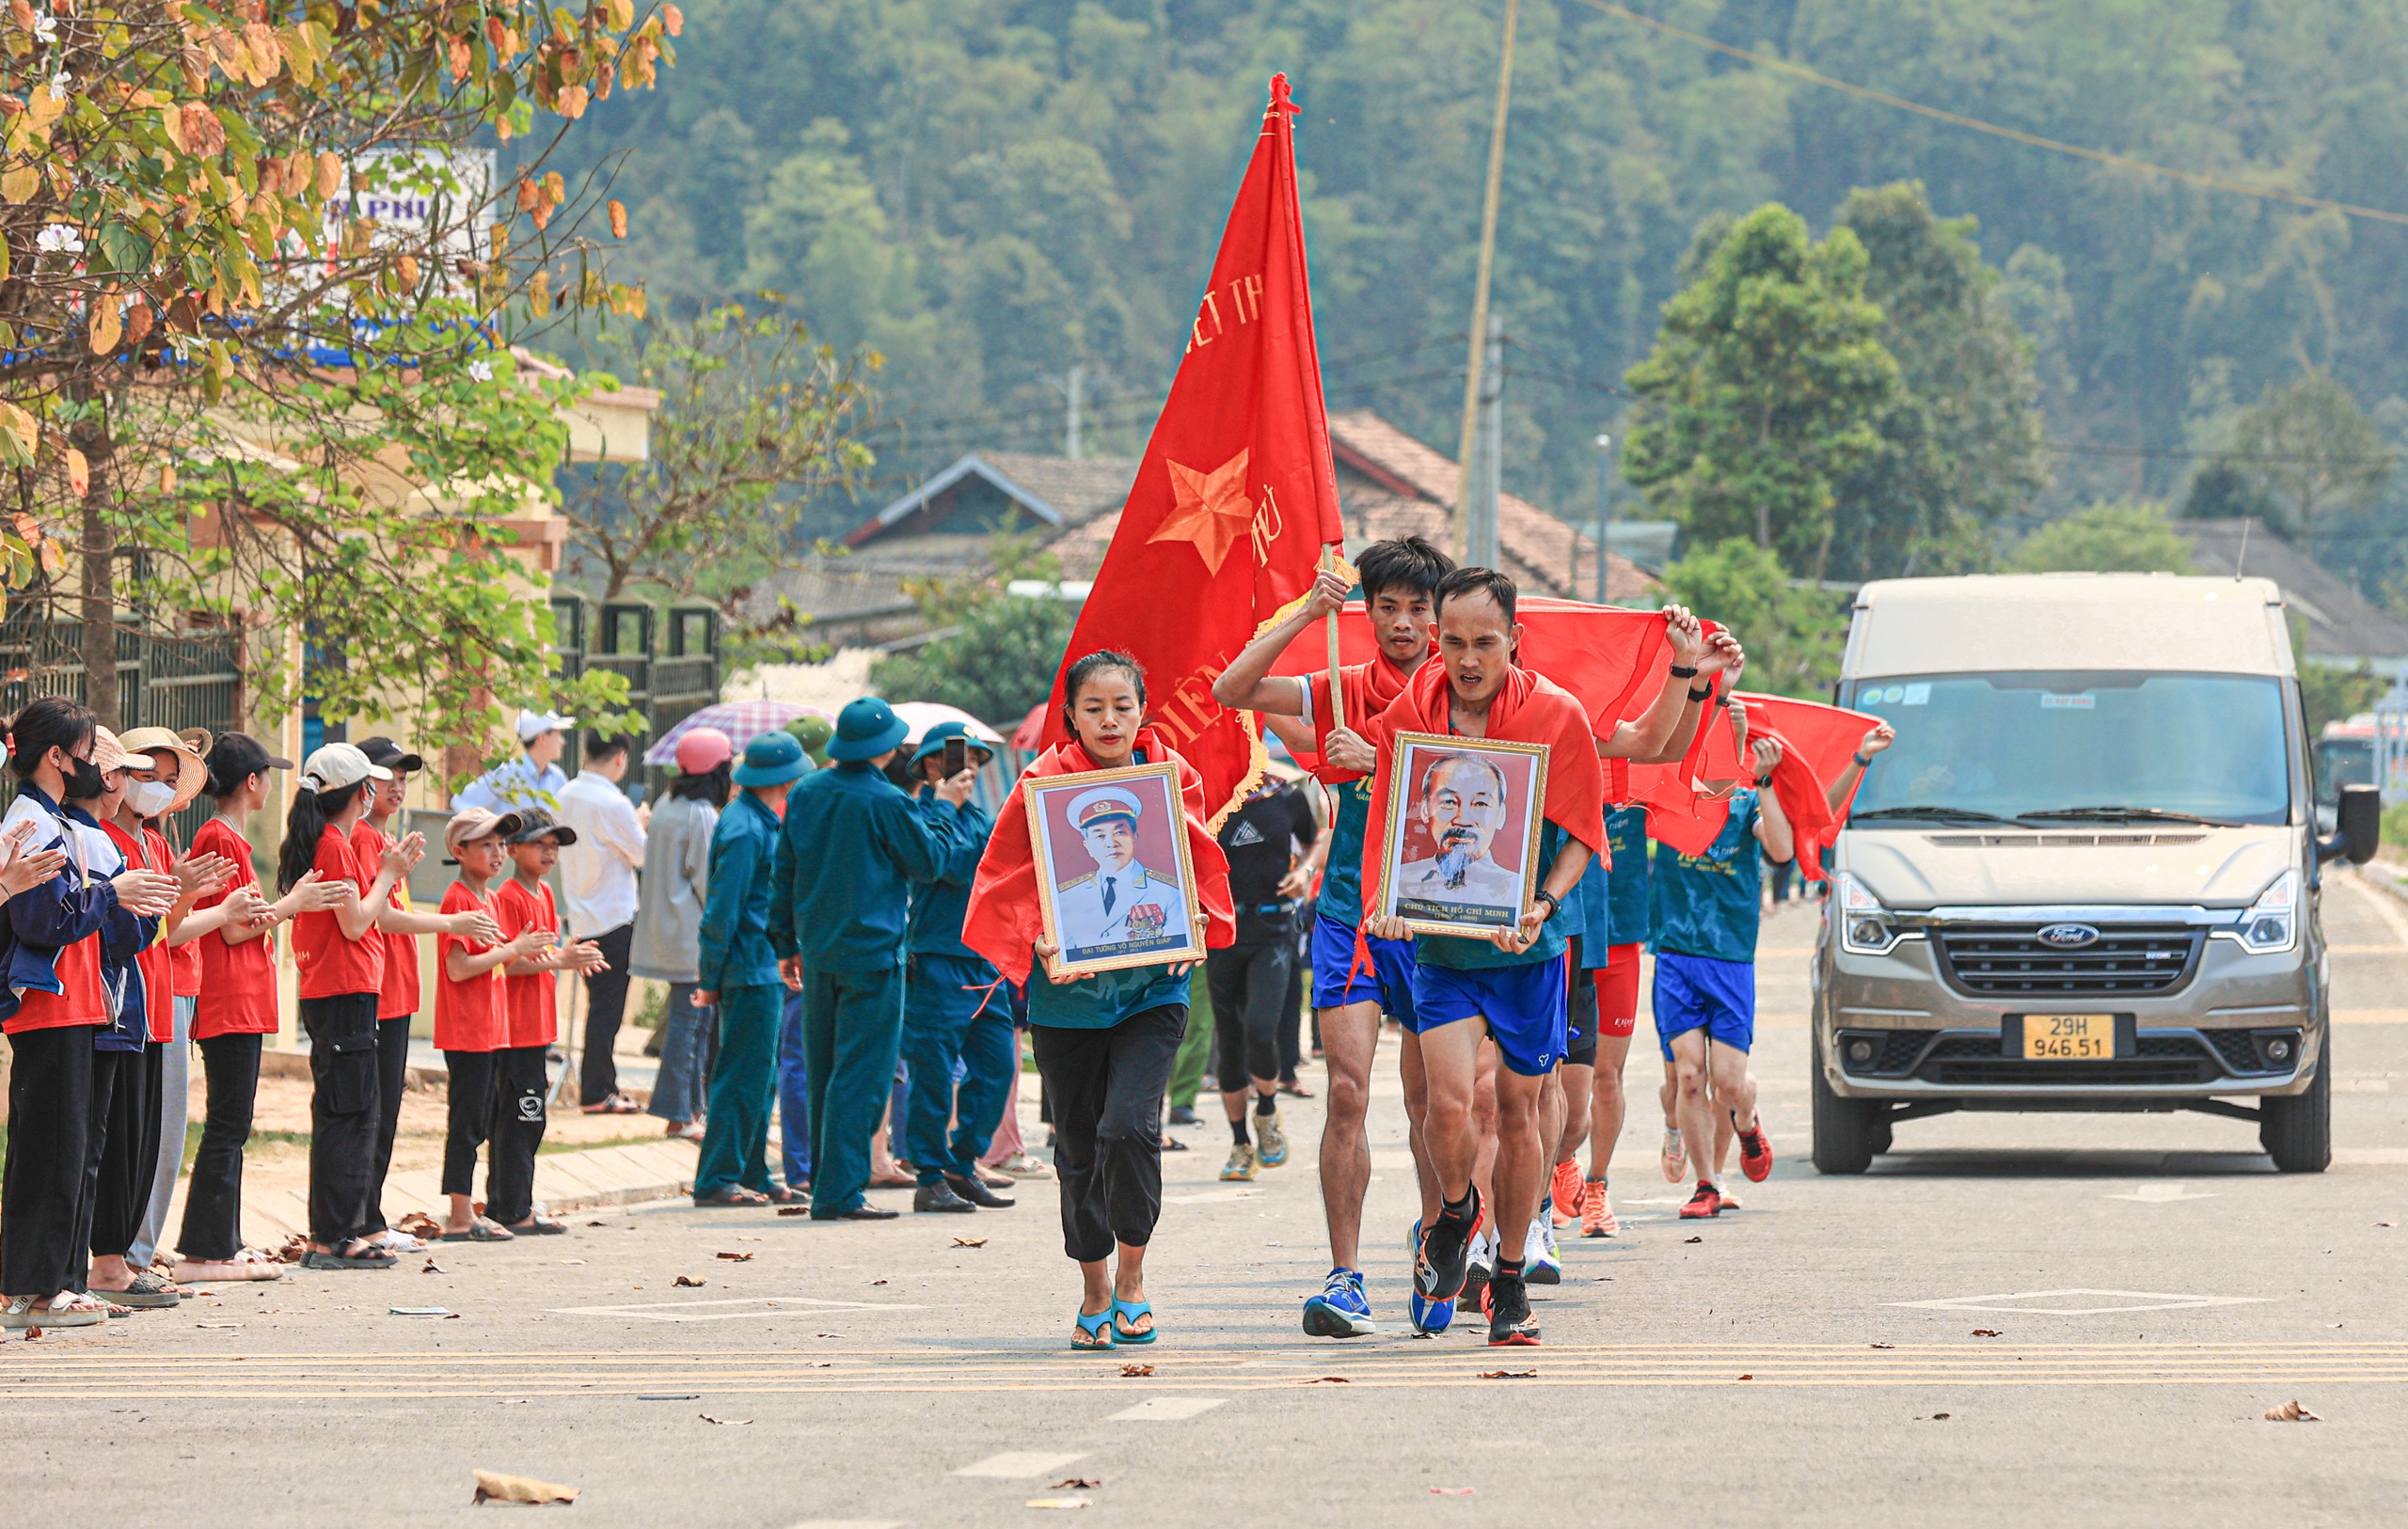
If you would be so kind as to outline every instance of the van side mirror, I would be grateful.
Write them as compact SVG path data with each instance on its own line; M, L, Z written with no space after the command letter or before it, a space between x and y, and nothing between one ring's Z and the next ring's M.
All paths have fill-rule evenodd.
M2320 863L2337 858L2345 858L2353 864L2363 865L2374 858L2380 843L2382 806L2379 789L2372 784L2345 784L2338 789L2337 810L2337 831L2331 839L2318 842L2317 857Z

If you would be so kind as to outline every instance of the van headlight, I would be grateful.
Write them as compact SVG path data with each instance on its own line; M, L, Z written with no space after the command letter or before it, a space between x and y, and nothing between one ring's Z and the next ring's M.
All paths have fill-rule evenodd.
M1875 895L1849 873L1839 873L1833 879L1832 906L1838 924L1841 949L1847 954L1877 955L1886 954L1904 939L1921 933L1903 929Z
M2220 931L2253 954L2280 954L2296 948L2302 884L2301 873L2295 868L2284 871L2240 917L2231 929Z

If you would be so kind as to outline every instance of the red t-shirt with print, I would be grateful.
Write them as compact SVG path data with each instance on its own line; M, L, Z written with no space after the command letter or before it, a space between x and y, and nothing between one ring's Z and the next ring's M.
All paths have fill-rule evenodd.
M293 945L295 965L299 974L298 996L303 999L381 993L384 979L385 949L382 935L372 928L356 940L345 937L333 910L303 913L294 920ZM349 880L364 897L376 876L372 862L364 874L350 838L330 824L323 829L312 864L323 881Z
M437 978L434 1012L434 1045L442 1051L492 1052L507 1044L502 1015L504 976L499 966L461 982L450 977L450 955L455 952L470 956L485 954L495 947L468 938L445 934L436 936ZM447 891L439 910L446 915L474 911L495 912L490 899L480 899L464 883L455 881Z
M421 1001L419 938L411 934L388 933L381 936L385 948L385 971L378 1013L379 1021L415 1016ZM358 864L373 876L386 851L395 843L364 817L354 827L353 846ZM389 897L391 906L405 912L412 910L405 877L397 879Z
M136 957L145 988L150 1041L163 1045L173 1040L173 960L163 922L159 934ZM133 867L165 872L171 867L171 853L164 838L147 828L141 829L140 842L113 821L102 826Z
M201 972L193 1029L194 1039L207 1039L228 1034L274 1033L279 1029L273 932L230 945L219 931L212 931L192 943L198 949ZM214 906L237 887L259 887L249 842L221 819L214 817L194 835L190 854L220 854L231 862L235 870L227 887L199 900L198 907Z
M512 1048L551 1045L557 1037L557 972L547 970L527 975L504 975L505 1046ZM539 882L531 891L515 875L504 881L494 898L492 911L506 940L532 927L557 936L560 924L550 886Z

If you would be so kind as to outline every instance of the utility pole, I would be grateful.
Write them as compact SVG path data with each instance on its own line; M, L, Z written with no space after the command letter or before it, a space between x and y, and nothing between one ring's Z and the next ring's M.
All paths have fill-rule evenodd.
M1481 411L1487 394L1482 370L1493 349L1490 295L1518 15L1518 0L1506 0L1498 80L1487 170L1472 318L1468 333L1468 362L1460 446L1457 552L1467 564L1489 565L1494 558L1495 497L1492 490L1488 502L1489 551L1485 559L1472 550L1473 497L1476 493L1474 463Z
M1482 366L1474 373L1480 385L1469 438L1471 447L1460 520L1463 560L1466 566L1496 567L1498 552L1498 500L1501 485L1501 398L1504 382L1503 355L1504 339L1501 316L1488 316L1485 344L1481 348Z
M1081 416L1084 394L1085 367L1074 365L1066 375L1058 377L1048 376L1046 380L1065 396L1066 402L1065 455L1071 460L1082 460Z
M1609 479L1611 455L1611 436L1601 433L1595 437L1598 449L1597 543L1596 602L1601 605L1608 604L1608 529L1610 522Z

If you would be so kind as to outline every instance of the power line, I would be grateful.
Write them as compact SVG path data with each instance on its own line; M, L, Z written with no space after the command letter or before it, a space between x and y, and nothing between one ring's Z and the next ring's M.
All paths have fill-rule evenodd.
M2235 194L2398 225L2408 225L2408 214L2242 182L2173 167L2035 134L1918 102L1879 90L1843 81L1793 62L1740 48L1629 9L1609 0L1576 0L1590 8L1744 61L1856 97L1978 133L2108 166Z

